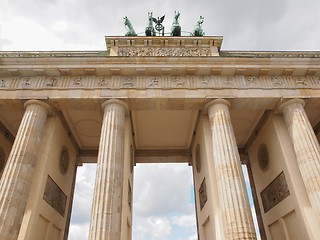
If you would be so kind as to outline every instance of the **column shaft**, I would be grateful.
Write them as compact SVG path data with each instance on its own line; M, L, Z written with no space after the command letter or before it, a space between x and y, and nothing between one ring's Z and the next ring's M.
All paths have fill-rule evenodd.
M225 235L227 240L244 239L256 239L256 237L245 184L241 168L240 158L230 118L229 107L230 103L223 99L218 99L212 101L207 104L208 113L209 117L212 134L213 151L214 163L217 179L218 192L220 201L222 208L222 213L225 223Z
M104 116L101 133L97 165L96 178L90 225L89 238L91 240L120 240L121 232L122 197L123 186L124 144L125 113L126 111L127 105L121 101L117 100L108 100L103 103Z
M283 111L284 118L289 131L290 136L292 141L298 164L306 190L312 206L315 211L320 215L320 150L319 143L314 132L304 109L304 101L301 99L293 99L288 101L281 104L279 108Z
M18 237L22 221L29 193L37 159L38 149L41 143L41 139L47 116L50 107L46 104L37 100L30 100L25 103L26 109L11 151L0 183L0 239L10 240L17 239Z

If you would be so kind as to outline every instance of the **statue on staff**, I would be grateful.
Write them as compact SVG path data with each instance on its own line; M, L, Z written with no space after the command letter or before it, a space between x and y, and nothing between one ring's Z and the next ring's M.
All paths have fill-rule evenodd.
M162 31L162 36L164 36L164 26L162 24L163 20L164 22L165 15L160 18L158 16L158 19L154 18L153 17L153 21L156 25L155 24L155 29L156 29L160 37L160 35Z

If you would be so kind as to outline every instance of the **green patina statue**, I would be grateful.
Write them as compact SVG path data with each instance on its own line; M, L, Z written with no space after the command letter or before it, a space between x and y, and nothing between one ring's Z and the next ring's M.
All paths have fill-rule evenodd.
M127 34L126 32L125 36L137 36L136 32L135 31L132 26L132 25L130 21L127 17L126 15L124 18L125 22L124 20L125 27L127 28Z
M201 27L203 23L204 19L204 17L202 16L200 16L200 19L199 19L194 27L194 29L192 33L189 34L192 36L204 36L205 34L202 29Z
M180 12L179 11L175 11L173 23L171 29L171 36L181 36L181 27L179 23Z
M148 23L146 28L145 29L145 35L148 36L156 36L156 32L157 30L159 37L160 35L164 36L164 27L162 24L163 20L164 22L165 15L160 18L153 18L153 12L148 12ZM172 24L170 36L181 36L181 27L179 23L180 12L175 10L174 15L174 19ZM202 16L201 15L195 26L193 30L190 34L190 36L204 36L205 34L202 29L202 25L204 21L204 17ZM127 30L125 36L138 36L133 28L131 23L127 17L128 16L124 17L124 23ZM155 27L153 26L153 22L155 23Z
M156 36L156 34L155 30L153 26L153 16L152 18L153 13L152 12L148 12L148 24L146 28L145 27L145 32L146 36Z

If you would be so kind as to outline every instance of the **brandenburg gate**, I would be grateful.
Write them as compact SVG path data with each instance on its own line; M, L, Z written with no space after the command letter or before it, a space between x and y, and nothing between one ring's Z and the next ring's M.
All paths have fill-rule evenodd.
M320 115L320 52L269 52L221 51L222 37L192 36L127 36L123 37L106 37L107 51L57 52L0 52L0 240L67 240L77 167L83 163L97 163L97 168L89 234L89 240L130 240L132 229L132 200L134 165L138 163L186 162L193 168L197 224L199 240L256 239L241 163L247 165L262 239L318 239L320 232L320 149L319 145Z

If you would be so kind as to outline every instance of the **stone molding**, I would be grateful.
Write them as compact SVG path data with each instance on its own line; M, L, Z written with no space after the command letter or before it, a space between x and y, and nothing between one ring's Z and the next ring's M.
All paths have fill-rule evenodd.
M194 75L172 76L165 75L131 76L123 76L119 75L107 76L97 76L60 76L54 77L48 76L18 77L0 77L0 90L23 90L70 89L320 89L320 77L316 76L245 76L241 75L233 76L220 76L214 75L198 76Z

